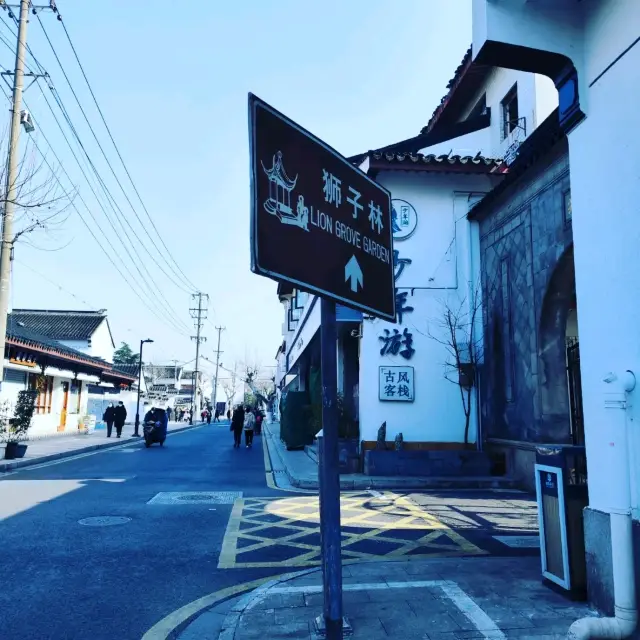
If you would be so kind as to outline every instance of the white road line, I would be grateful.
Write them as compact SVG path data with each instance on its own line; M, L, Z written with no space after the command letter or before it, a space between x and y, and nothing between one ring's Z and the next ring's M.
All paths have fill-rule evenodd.
M495 623L455 582L448 581L441 587L444 592L460 610L476 627L485 638L493 640L501 640L507 637L504 634Z
M434 580L432 581L417 581L395 582L369 583L343 584L343 591L376 590L382 590L392 588L434 588L441 587L448 583L445 581ZM268 595L273 594L318 593L323 591L323 586L293 586L289 587L274 587L268 591Z

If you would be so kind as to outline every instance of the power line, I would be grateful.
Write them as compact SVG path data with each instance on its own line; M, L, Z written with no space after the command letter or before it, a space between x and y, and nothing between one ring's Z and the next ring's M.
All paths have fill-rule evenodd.
M75 152L58 118L45 93L41 92L50 111L55 121L77 164L96 200L107 219L107 221L118 238L118 232L112 220L97 194ZM156 294L153 291L147 279L141 271L137 261L133 256L126 243L122 242L122 246L142 280L144 286L140 286L140 290L144 293L151 304L155 302L154 298ZM171 323L182 333L186 331L186 325L181 321L175 317L175 313L171 313L165 306L160 305L164 314ZM107 242L109 242L109 238L97 221L93 213L79 193L78 196L91 216L99 230ZM69 126L75 134L79 146L84 150L90 165L92 165L91 161L76 133L72 123L68 121ZM32 113L33 123L39 126L38 128L53 153L53 149L42 129L35 118ZM72 184L71 178L54 151L54 154L63 171ZM122 260L114 246L112 248L113 253L117 255L120 260ZM95 170L98 177L98 181L100 182L99 174ZM127 240L131 241L125 233ZM94 237L96 236L92 233ZM156 284L156 289L158 288Z
M58 105L62 112L79 146L87 157L88 163L98 179L98 184L101 185L107 197L107 201L111 207L124 232L125 236L131 243L132 248L135 251L133 244L127 234L118 215L113 206L112 201L114 201L113 197L109 192L100 175L83 145L75 128L61 100L52 87L50 87ZM68 139L61 124L44 92L42 92L44 99L70 150L97 202L103 212L115 234L119 238L118 233L110 217L90 181ZM142 265L160 296L164 298L166 305L160 305L160 308L171 324L173 329L184 335L188 335L186 324L176 316L174 311L172 311L168 302L153 279L143 260ZM137 262L129 250L126 244L122 241L122 245L140 276L143 282L142 286L139 285L141 291L154 306L155 301L154 299L156 295L153 290L146 277L141 272ZM98 223L85 201L80 197L83 203L92 217L98 229L108 243L109 239L104 231ZM56 158L60 166L69 180L73 183L71 179L60 160L54 152ZM53 153L52 146L43 131L42 134ZM121 261L123 259L112 246L112 250ZM135 288L131 284L128 279L123 277L123 278L135 292ZM32 53L32 55L41 70L44 71L43 68ZM97 239L91 229L88 230L97 242ZM44 76L49 77L45 70ZM121 213L128 224L127 218ZM82 218L76 207L74 207L80 216ZM122 276L123 274L119 269L118 271ZM67 198L69 193L65 192ZM102 250L105 251L103 247L100 245ZM25 100L25 106L28 107ZM130 227L134 233L136 232ZM35 124L35 117L33 119ZM82 221L86 224L84 219ZM38 83L39 88L42 90Z
M43 23L38 14L35 14L47 41L88 126L109 168L136 218L154 247L160 252L157 246L140 217L116 173L101 144L77 95ZM96 106L118 156L133 187L136 194L140 200L147 215L167 254L178 268L181 274L182 278L173 269L171 273L188 285L191 291L196 288L188 279L176 263L145 206L126 166L105 119L70 37L65 25L62 22L64 30ZM176 283L169 274L160 267L168 278L177 286L187 292L181 285Z

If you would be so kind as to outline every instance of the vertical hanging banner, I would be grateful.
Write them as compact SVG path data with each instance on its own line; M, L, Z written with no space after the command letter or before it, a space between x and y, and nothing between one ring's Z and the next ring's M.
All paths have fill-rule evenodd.
M325 143L255 96L249 93L249 122L251 169L251 268L254 273L290 283L301 289L391 322L396 320L395 303L392 214L390 193Z

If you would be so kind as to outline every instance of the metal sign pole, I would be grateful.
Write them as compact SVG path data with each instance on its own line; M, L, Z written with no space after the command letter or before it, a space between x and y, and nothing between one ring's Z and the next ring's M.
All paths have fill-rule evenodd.
M319 469L320 481L320 521L322 556L324 603L324 620L327 640L343 640L343 632L340 509L340 492L337 397L337 360L336 349L337 335L335 302L321 298L321 328L322 424L323 430L321 460Z

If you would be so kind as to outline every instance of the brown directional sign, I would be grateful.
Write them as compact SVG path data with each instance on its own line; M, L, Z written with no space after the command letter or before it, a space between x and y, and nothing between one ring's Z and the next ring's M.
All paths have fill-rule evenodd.
M281 281L288 281L297 287L386 320L395 321L395 296L390 193L325 143L255 96L249 93L252 213L251 222L251 267L253 272Z

